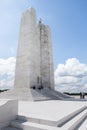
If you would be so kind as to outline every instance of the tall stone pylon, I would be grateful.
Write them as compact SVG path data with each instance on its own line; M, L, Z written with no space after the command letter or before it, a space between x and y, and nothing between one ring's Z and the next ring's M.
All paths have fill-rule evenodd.
M19 89L20 91L23 89L30 89L33 87L37 88L41 86L41 87L46 88L54 89L54 80L53 67L52 52L52 48L51 35L49 27L45 25L40 21L37 27L36 20L36 14L34 9L32 8L31 8L24 13L23 12L21 23L19 36L19 40L17 54L16 68L15 77L15 89Z
M53 61L52 49L52 45L51 32L49 26L42 24L42 21L40 20L38 25L39 33L40 47L40 72L42 85L45 87L47 87L51 89L54 89L54 76Z
M36 87L39 85L37 81L37 78L40 77L40 45L39 40L37 34L36 16L35 10L32 8L30 8L30 9L23 13L21 21L19 36L18 46L17 55L16 67L15 76L15 89L20 89L20 91L23 89L29 89L33 86L37 86Z
M37 25L36 14L35 9L31 8L27 10L22 14L22 16L21 20L19 36L17 53L16 62L15 74L14 89L7 92L1 94L0 97L1 98L6 98L22 100L31 100L33 101L53 99L62 99L66 97L68 97L58 92L56 92L54 86L54 75L52 49L52 45L51 32L49 26L43 24L41 20L40 20Z

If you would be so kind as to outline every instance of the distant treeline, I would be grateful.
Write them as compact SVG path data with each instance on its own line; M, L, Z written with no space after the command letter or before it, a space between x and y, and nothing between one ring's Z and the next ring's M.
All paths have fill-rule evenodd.
M0 90L0 93L6 91L8 91L8 89L3 89L5 90Z
M80 95L80 93L74 93L64 92L64 94L71 95ZM87 95L87 93L83 93L86 95Z

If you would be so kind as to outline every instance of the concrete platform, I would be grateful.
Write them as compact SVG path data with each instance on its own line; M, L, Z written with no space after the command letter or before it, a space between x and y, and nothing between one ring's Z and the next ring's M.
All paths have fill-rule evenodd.
M54 100L50 100L48 101L41 101L35 102L23 101L19 101L19 107L18 114L24 116L37 118L37 117L41 119L41 118L47 120L52 120L57 121L67 115L73 112L86 105L87 105L87 102L83 101L85 102L77 101L78 102L72 101L64 101Z
M26 130L86 130L87 126L86 124L87 122L87 101L72 101L54 100L50 100L46 101L39 101L35 102L29 101L19 101L18 104L18 114L15 119L10 122L9 127L2 129L4 130L8 130L12 129L13 130L17 129ZM1 101L1 104L5 103L5 99L4 101Z
M51 100L49 101L45 101L31 102L19 101L19 107L18 114L22 116L26 117L26 119L30 122L37 123L43 125L43 124L49 126L55 127L55 129L68 130L68 129L73 130L74 130L73 128L79 126L79 128L81 130L80 127L82 127L82 125L86 122L84 122L87 117L87 102L85 101L61 101L55 100ZM85 129L83 130L87 130L86 129L86 126L83 126ZM28 125L28 122L27 123ZM76 125L77 123L77 126Z

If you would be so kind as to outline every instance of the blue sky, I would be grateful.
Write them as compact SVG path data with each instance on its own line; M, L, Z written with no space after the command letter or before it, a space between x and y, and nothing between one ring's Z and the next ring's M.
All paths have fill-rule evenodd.
M3 58L7 58L11 56L15 56L16 54L16 50L18 42L19 29L20 23L21 15L23 11L30 7L34 7L36 9L38 20L40 17L42 18L44 23L49 25L52 31L53 48L54 60L54 64L56 69L58 63L64 63L66 59L74 57L79 59L81 62L86 63L87 63L86 53L87 39L87 1L85 0L2 0L0 3L0 28L1 29L0 34L0 57Z
M15 57L17 48L19 31L21 16L22 12L26 10L26 9L30 7L34 7L36 9L37 15L37 19L38 21L41 17L44 23L49 25L51 29L52 33L53 48L54 68L55 72L57 69L59 74L58 65L60 64L67 65L67 63L68 59L72 59L71 60L70 64L72 61L76 63L78 61L80 65L83 64L87 65L86 51L87 45L87 0L1 0L0 3L0 58L6 60L11 57ZM74 57L74 61L73 59Z

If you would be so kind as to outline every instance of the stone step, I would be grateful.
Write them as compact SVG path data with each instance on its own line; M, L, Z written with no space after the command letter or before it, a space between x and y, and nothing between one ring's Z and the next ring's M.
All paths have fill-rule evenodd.
M18 114L16 118L17 120L26 121L24 122L28 121L34 123L42 124L52 126L57 126L57 122L55 121L50 120L42 119L31 117L27 117L19 115Z
M64 117L57 122L57 126L60 127L61 127L74 118L78 115L83 112L87 109L87 106L83 106L85 107L82 107L79 109Z
M85 114L84 114L74 123L72 125L68 130L76 130L80 128L82 124L87 118L87 110ZM85 125L85 130L87 128Z
M79 130L86 130L87 128L87 118L78 129Z
M76 116L65 124L65 125L60 128L62 128L66 130L66 129L69 130L78 130L79 126L80 127L87 117L87 110L84 110L84 111L80 113L80 114Z
M15 89L7 91L4 92L0 94L0 98L3 99L1 98L12 99L17 99L20 100L18 99L26 100L30 100L39 101L43 100L41 101L46 100L60 100L67 99L71 99L70 96L67 95L57 91L49 89L50 88L45 88L40 90L38 89L22 90L20 93L20 91Z
M6 127L2 129L0 130L22 130L22 129L10 127Z
M55 90L51 90L52 92L53 93L57 96L61 97L61 99L69 99L74 98L68 95Z
M65 117L58 121L53 121L41 119L36 118L32 117L26 117L17 115L16 120L11 121L10 125L8 126L10 127L7 127L1 130L30 130L28 129L33 130L76 130L78 127L79 129L79 127L87 117L87 106L84 106Z
M28 122L24 122L19 120L15 120L13 121L12 121L10 125L13 127L20 128L24 130L30 130L28 129L33 130L62 130L60 128L52 126L44 125L36 123Z
M33 97L35 101L37 101L41 100L39 101L44 100L52 100L52 99L56 100L61 99L60 96L57 95L57 96L53 93L51 93L53 92L49 89L46 88L41 90L35 89L36 90L31 90Z
M47 125L54 126L61 127L71 120L82 112L87 109L87 106L83 106L85 107L82 107L79 109L64 117L58 121L51 120L43 119L36 118L32 117L27 117L19 115L17 115L16 119L19 120L26 122L27 121L34 123L42 124Z

